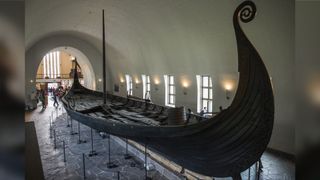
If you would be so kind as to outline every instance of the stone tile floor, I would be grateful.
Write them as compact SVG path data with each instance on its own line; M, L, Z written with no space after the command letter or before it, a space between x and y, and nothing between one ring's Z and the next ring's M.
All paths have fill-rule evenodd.
M71 127L67 127L67 115L60 106L57 110L49 105L47 109L43 111L39 108L32 112L30 116L30 120L35 121L36 128L39 145L44 172L46 179L83 179L83 167L82 154L85 153L86 179L117 179L120 171L120 179L137 180L145 179L144 163L137 158L132 158L128 160L124 160L125 149L116 142L110 139L111 147L111 161L115 163L119 167L107 169L108 157L108 138L104 139L93 129L94 149L99 154L90 158L87 154L91 151L90 128L80 124L81 139L88 142L78 145L78 134L70 135ZM267 152L262 155L262 162L264 167L259 180L294 180L295 166L293 162ZM163 180L168 179L155 170L148 171L148 176L155 180ZM51 131L52 138L50 138L50 116L53 116L53 120L54 124L52 129L55 129L56 139L56 150L54 147L54 131ZM256 180L255 166L251 167L250 179ZM73 131L78 133L78 122L73 121ZM248 179L248 170L242 173L242 179ZM66 162L64 162L63 147L63 140L65 143ZM215 178L215 180L228 180L232 178Z
M111 148L111 161L119 167L109 169L107 168L108 158L108 138L103 138L93 129L93 135L94 149L99 155L90 157L88 155L91 150L91 133L90 128L80 124L80 130L81 140L86 140L86 143L78 144L79 134L70 135L71 127L67 127L67 117L66 112L62 114L61 109L57 110L59 114L57 119L57 114L54 109L47 108L44 112L40 112L40 115L31 117L35 122L40 151L45 177L47 179L83 179L83 154L85 154L86 179L118 179L118 171L119 173L120 179L129 180L139 180L145 178L144 162L134 157L127 160L124 159L125 149L110 138ZM155 170L151 171L148 171L148 176L153 177L153 179L167 179ZM53 111L54 119L50 139L50 117L52 113L47 114L50 110ZM72 126L73 132L78 132L78 122L73 121ZM63 140L65 143L66 162L64 162L63 145ZM56 138L56 149L54 146L54 133Z

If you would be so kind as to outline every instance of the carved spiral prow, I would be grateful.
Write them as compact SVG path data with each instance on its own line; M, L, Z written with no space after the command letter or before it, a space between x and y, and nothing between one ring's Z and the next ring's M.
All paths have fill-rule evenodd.
M242 22L247 23L253 20L256 14L256 5L251 1L245 1L239 5L235 11L234 15L234 19L240 19Z
M237 41L238 55L238 71L243 73L247 70L245 68L241 68L242 64L245 64L245 60L246 61L250 60L245 56L250 54L254 54L257 56L259 56L258 53L253 46L243 31L240 25L240 21L246 23L250 22L251 21L255 18L256 12L256 5L251 1L248 0L243 2L238 6L234 12L233 19L233 23L236 37ZM256 58L260 59L260 57Z

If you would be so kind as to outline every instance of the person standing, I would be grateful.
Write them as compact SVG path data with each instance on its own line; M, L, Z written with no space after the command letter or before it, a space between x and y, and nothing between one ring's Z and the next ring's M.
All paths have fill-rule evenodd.
M53 96L54 104L52 104L56 107L60 106L59 105L58 101L57 100L57 95L58 91L57 93L58 90L53 90Z
M45 91L42 89L41 88L39 98L42 104L42 109L45 109L46 108L45 97Z
M207 112L207 110L205 106L200 112L200 116L203 117L204 117Z
M186 123L184 124L189 124L191 118L192 112L190 108L188 108L187 117Z

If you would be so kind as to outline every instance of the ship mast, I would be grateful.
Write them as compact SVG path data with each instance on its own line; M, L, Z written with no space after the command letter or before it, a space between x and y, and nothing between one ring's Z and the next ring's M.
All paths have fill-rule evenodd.
M103 79L102 77L103 81L103 103L106 104L107 95L106 90L106 60L105 43L105 23L104 10L103 8L102 15L102 25L103 39L102 44L103 42L102 46L103 50Z

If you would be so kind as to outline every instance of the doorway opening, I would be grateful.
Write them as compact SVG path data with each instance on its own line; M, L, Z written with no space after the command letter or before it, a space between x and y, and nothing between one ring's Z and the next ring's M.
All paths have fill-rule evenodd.
M79 78L80 83L85 87L95 90L95 75L93 71L92 67L87 57L77 49L70 47L60 47L52 50L45 54L42 59L38 67L36 77L36 87L39 101L38 106L44 105L42 104L45 103L47 107L52 107L55 96L59 99L66 93L73 83L73 79L75 68L76 63L78 63L77 73ZM42 94L46 97L39 97ZM42 91L45 93L39 93Z

